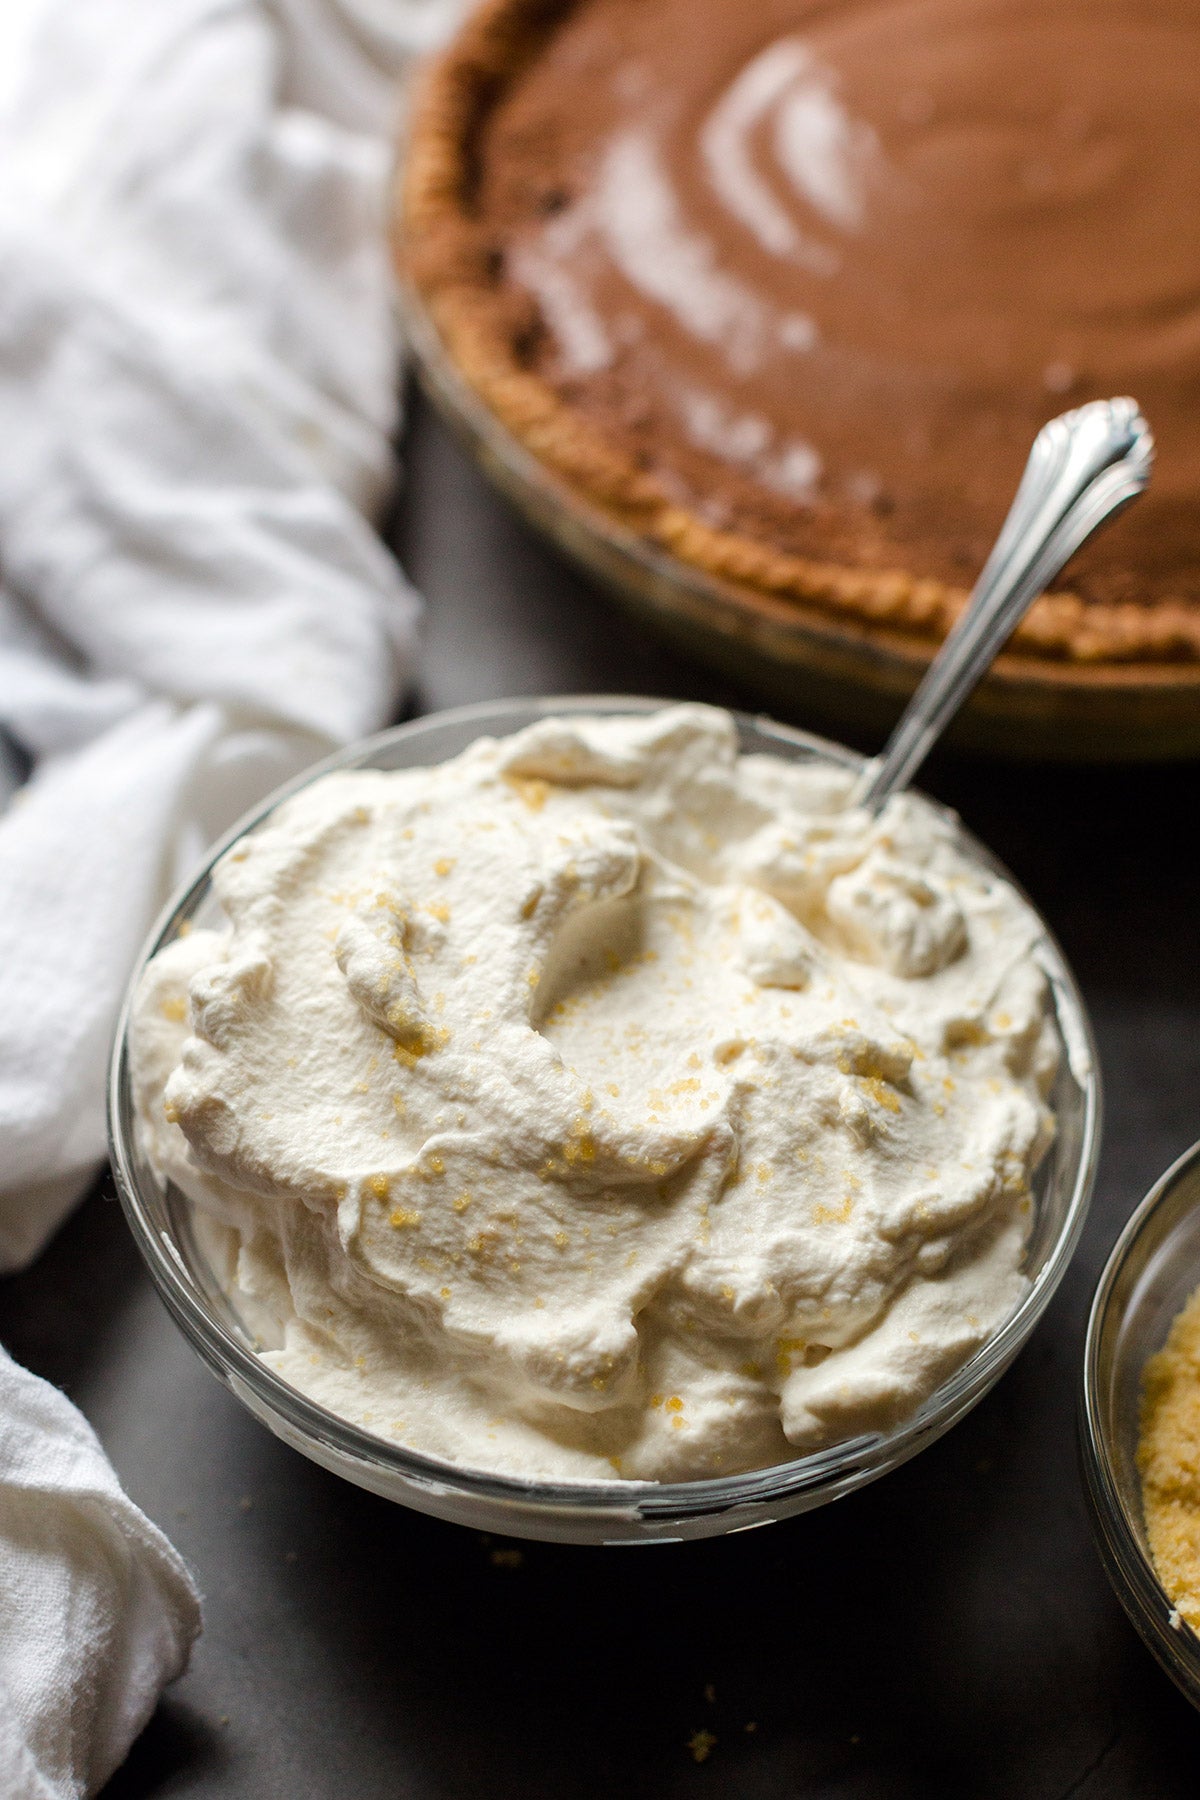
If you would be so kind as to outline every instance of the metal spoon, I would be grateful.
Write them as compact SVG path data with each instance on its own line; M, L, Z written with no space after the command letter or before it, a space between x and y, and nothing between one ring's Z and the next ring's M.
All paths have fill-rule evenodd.
M908 784L943 730L976 685L1036 597L1099 526L1138 497L1149 480L1154 454L1152 433L1132 398L1091 402L1046 423L1035 440L1014 502L963 614L926 673L879 758L867 763L852 801L878 814L890 796Z

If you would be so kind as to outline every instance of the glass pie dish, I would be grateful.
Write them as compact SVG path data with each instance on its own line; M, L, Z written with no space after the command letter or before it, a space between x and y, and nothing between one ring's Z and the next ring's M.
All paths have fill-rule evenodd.
M1200 1142L1167 1171L1134 1212L1113 1249L1097 1287L1087 1330L1080 1412L1081 1456L1094 1531L1103 1564L1128 1616L1158 1661L1192 1703L1200 1707L1200 1637L1179 1617L1154 1568L1144 1517L1137 1459L1143 1370L1149 1358L1161 1349L1173 1321L1200 1283Z
M483 473L532 527L596 581L620 606L681 648L790 714L801 704L809 715L875 733L889 730L926 671L936 647L902 632L832 614L792 599L743 588L680 560L575 491L509 431L455 366L424 301L412 283L401 280L400 301L404 332L422 389ZM1200 753L1200 671L1194 662L1089 663L1021 656L1002 651L949 728L951 741L1003 758L1106 762L1186 757Z
M1029 1336L1065 1271L1082 1227L1093 1184L1099 1133L1100 1095L1090 1025L1072 974L1048 931L1038 945L1064 1050L1050 1098L1057 1120L1056 1136L1034 1179L1034 1220L1024 1262L1029 1286L1004 1324L901 1425L745 1474L670 1483L628 1480L551 1482L504 1476L440 1460L384 1440L323 1408L280 1377L259 1357L253 1333L218 1280L196 1227L195 1206L176 1187L160 1183L141 1148L135 1127L128 1040L131 996L150 957L182 933L221 917L212 892L212 866L235 839L259 825L285 797L332 769L431 766L459 753L481 735L506 736L546 716L574 712L615 716L654 710L658 702L633 698L581 697L490 703L443 713L391 730L329 758L265 801L217 845L201 873L167 908L143 950L118 1027L111 1068L110 1135L115 1180L132 1230L164 1302L193 1347L250 1411L282 1439L329 1470L387 1498L480 1529L534 1538L595 1543L677 1541L753 1528L828 1502L888 1472L946 1431L994 1384ZM737 718L742 749L858 770L862 761L849 750L763 719ZM964 832L967 849L989 868L1005 875L993 858Z

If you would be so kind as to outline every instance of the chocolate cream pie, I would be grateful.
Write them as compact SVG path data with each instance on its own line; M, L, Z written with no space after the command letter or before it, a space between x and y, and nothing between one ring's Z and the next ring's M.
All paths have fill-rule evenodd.
M428 72L412 126L402 205L403 269L454 368L498 421L586 506L755 605L822 615L928 653L953 622L1005 513L1035 431L1046 418L1088 398L1132 392L1151 421L1160 451L1150 493L1079 556L1021 626L1008 660L1059 678L1087 669L1200 679L1200 242L1195 131L1200 112L1200 5L1194 0L761 0L490 0Z

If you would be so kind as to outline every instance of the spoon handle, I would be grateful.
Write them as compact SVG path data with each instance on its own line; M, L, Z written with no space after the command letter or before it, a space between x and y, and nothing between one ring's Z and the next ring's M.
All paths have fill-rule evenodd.
M961 706L1032 603L1096 529L1140 494L1149 479L1154 453L1153 435L1133 399L1094 401L1049 421L1037 435L1013 504L965 610L924 677L880 757L867 766L854 802L877 813L892 794L907 785L954 713Z

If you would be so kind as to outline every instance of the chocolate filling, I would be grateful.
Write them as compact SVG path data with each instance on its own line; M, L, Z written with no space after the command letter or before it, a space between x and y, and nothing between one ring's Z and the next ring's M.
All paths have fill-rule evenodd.
M1036 428L1049 416L1085 399L1129 391L1142 403L1160 446L1150 493L1072 565L1069 584L1087 601L1200 601L1200 241L1195 141L1200 109L1200 5L1129 0L762 0L750 7L705 0L580 0L558 10L522 69L505 82L478 124L473 212L494 252L514 355L679 504L709 523L798 555L969 585L1002 519Z

